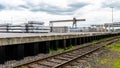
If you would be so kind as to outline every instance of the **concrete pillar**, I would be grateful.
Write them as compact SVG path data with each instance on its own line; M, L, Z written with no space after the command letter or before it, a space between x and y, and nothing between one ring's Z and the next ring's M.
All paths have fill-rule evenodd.
M53 50L57 50L58 48L58 41L54 40L50 41L50 49Z
M44 48L44 53L49 53L50 51L50 41L46 41L45 44L44 46L43 44Z
M33 43L34 49L34 55L39 54L39 43L37 42L35 43Z
M99 35L99 40L102 39L101 35Z
M96 39L99 40L99 35L98 36L97 34Z
M5 60L6 60L5 51L5 47L4 46L0 46L0 64L4 64Z
M25 51L25 56L31 56L35 55L39 53L39 44L37 43L26 43L24 47Z
M17 45L7 45L6 47L5 45L6 56L6 60L15 60L17 57Z
M93 36L90 36L90 41L91 39L90 43L91 42L94 40Z
M77 40L77 45L80 45L80 38L76 38Z
M16 53L17 51L16 59L19 60L24 58L24 45L16 45L17 47L16 46L17 50Z
M94 39L97 40L97 36L94 36Z
M63 44L64 42L63 46L64 44L64 49L66 49L66 39L62 40L64 41Z
M93 40L93 36L90 36L90 42L94 41Z
M83 38L83 44L87 43L86 42L86 38L84 36Z
M77 41L76 38L72 38L71 40L71 44L74 46L77 45Z
M75 38L75 45L79 45L77 43L77 38Z
M57 40L54 41L55 49L56 51L58 49L59 41Z
M42 53L49 53L50 51L50 45L52 45L50 42L52 41L45 41L43 42L39 42L39 52Z
M91 36L91 40L94 41L94 36Z
M81 44L85 43L84 42L84 38L82 36L80 40Z
M82 40L81 42L82 38L80 36L79 41L81 46L82 42Z
M84 38L86 39L86 43L90 42L89 41L89 37L87 36Z
M72 38L69 39L69 44L72 45Z
M70 46L70 44L71 46L70 39L66 39L66 47Z
M95 36L91 36L93 37L93 42L95 40Z
M64 48L64 39L60 40L57 40L58 42L57 46L58 44L58 48Z
M91 39L89 35L88 38L88 42L91 42Z
M44 43L43 42L39 42L39 53L43 53L44 49Z

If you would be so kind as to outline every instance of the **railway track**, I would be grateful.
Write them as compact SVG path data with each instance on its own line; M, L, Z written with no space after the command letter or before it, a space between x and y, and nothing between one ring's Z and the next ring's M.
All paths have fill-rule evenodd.
M118 41L118 38L110 38L112 39L108 39L101 42L97 42L93 44L89 44L86 46L74 49L70 51L65 52L50 56L42 59L31 62L30 62L23 64L12 67L15 68L61 68L67 64L80 58L85 56L86 55L91 53L103 47L116 41Z

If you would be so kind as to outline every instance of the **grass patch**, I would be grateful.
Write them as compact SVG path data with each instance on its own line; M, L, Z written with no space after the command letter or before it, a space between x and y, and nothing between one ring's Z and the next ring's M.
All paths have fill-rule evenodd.
M109 47L109 48L111 51L120 52L120 42L117 42L116 44ZM111 68L120 68L120 55L118 58L112 59L113 65L113 67Z
M71 46L64 48L66 49L62 48L57 48L59 49L55 50L50 49L50 54L56 53L57 52L61 53L62 52L68 51L73 49L75 47L73 45L69 45ZM102 41L109 39L114 38L112 37L108 37L110 38L105 38L97 40L94 40L93 39L92 44L96 44L94 43Z
M120 68L120 57L118 58L113 59L113 58L110 57L106 57L106 58L98 60L99 63L103 65L108 64L108 65L111 64L111 68Z
M106 58L97 60L99 63L103 65L108 63L112 60L111 59L108 55Z
M55 52L60 52L60 53L64 51L64 49L60 48L56 50L54 50L50 49L50 54L57 53Z
M66 49L62 48L57 48L59 49L55 50L50 49L50 54L57 53L55 52L60 53L62 53L63 52L72 50L74 47L73 45L69 45L71 46L64 48Z
M104 57L106 58L100 59L99 58L98 62L103 65L106 64L110 65L109 64L112 66L110 67L113 68L120 68L120 56L118 56L115 58L114 58L109 55L109 56ZM120 52L120 42L118 42L114 45L107 46L107 48L108 48L112 51L116 52Z
M112 68L120 68L120 57L114 60L114 64Z
M112 51L120 52L120 42L118 42L114 45L112 45L106 46Z
M105 40L114 38L115 37L110 37L108 38L104 38L97 40L93 40L92 43L95 44L97 42L105 41Z

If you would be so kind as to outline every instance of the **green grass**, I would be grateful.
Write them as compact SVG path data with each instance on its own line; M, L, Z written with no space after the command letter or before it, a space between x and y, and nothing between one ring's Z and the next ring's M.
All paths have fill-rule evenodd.
M102 64L106 64L111 60L107 58L108 59L103 59L99 61L101 65Z
M59 53L66 51L72 50L74 47L73 45L69 45L71 46L64 48L66 49L62 48L57 48L59 49L55 50L50 49L50 54L56 53L57 52L61 52ZM110 38L105 38L98 40L94 40L93 39L92 44L95 44L97 42L103 41L114 37L108 37Z
M99 63L103 65L106 64L112 64L112 67L110 68L120 68L120 57L118 58L112 59L114 58L108 57L98 60Z
M104 58L100 59L96 59L96 61L103 65L108 63L111 62L111 57L107 56Z
M110 50L113 51L120 52L120 42L119 42L113 46L110 47Z
M63 52L65 50L61 48L60 48L56 50L54 50L50 49L50 54L52 54L58 52Z
M120 42L116 43L113 47L112 45L110 48L111 51L120 52ZM120 56L112 61L115 63L113 63L113 67L111 68L120 68Z
M113 58L110 56L106 56L105 58L101 59L98 60L99 63L102 64L102 65L111 63L112 65L112 67L110 68L120 68L120 56L116 57L118 58ZM120 42L118 42L114 45L111 45L106 48L110 48L108 49L115 52L120 52Z
M69 45L71 46L64 48L66 49L62 48L57 48L59 49L55 50L50 49L50 54L56 53L57 52L61 53L62 52L68 51L73 49L75 47L73 45Z
M118 58L113 61L114 63L113 67L111 68L120 68L120 57Z

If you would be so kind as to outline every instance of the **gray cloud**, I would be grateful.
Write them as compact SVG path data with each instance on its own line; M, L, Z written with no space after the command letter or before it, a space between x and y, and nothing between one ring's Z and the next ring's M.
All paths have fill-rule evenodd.
M24 8L25 9L29 9L29 6L25 5L19 5L18 7Z
M83 3L79 2L77 3L73 3L69 4L69 6L75 9L81 8L89 4L87 3Z
M75 3L71 3L67 5L69 6L65 8L59 8L61 7L51 5L44 3L37 4L37 5L32 3L28 1L26 1L26 4L22 5L24 4L21 4L17 6L12 6L6 5L4 6L0 4L0 10L4 10L7 6L7 10L22 10L26 9L31 11L34 12L44 12L52 14L61 15L70 15L74 14L74 10L75 11L87 5L88 5L88 4L80 2Z
M4 10L6 7L4 5L0 4L0 10Z
M34 8L31 9L31 11L36 12L43 11L41 12L46 12L52 14L64 15L68 15L69 14L70 15L74 13L75 10L76 12L76 10L81 8L89 4L83 3L71 3L73 4L69 4L67 8L59 8L59 7L46 4L42 4L38 5L42 7L36 9Z
M103 6L101 6L105 8L106 7L114 7L116 9L120 10L120 2L114 2L112 3L103 3Z

